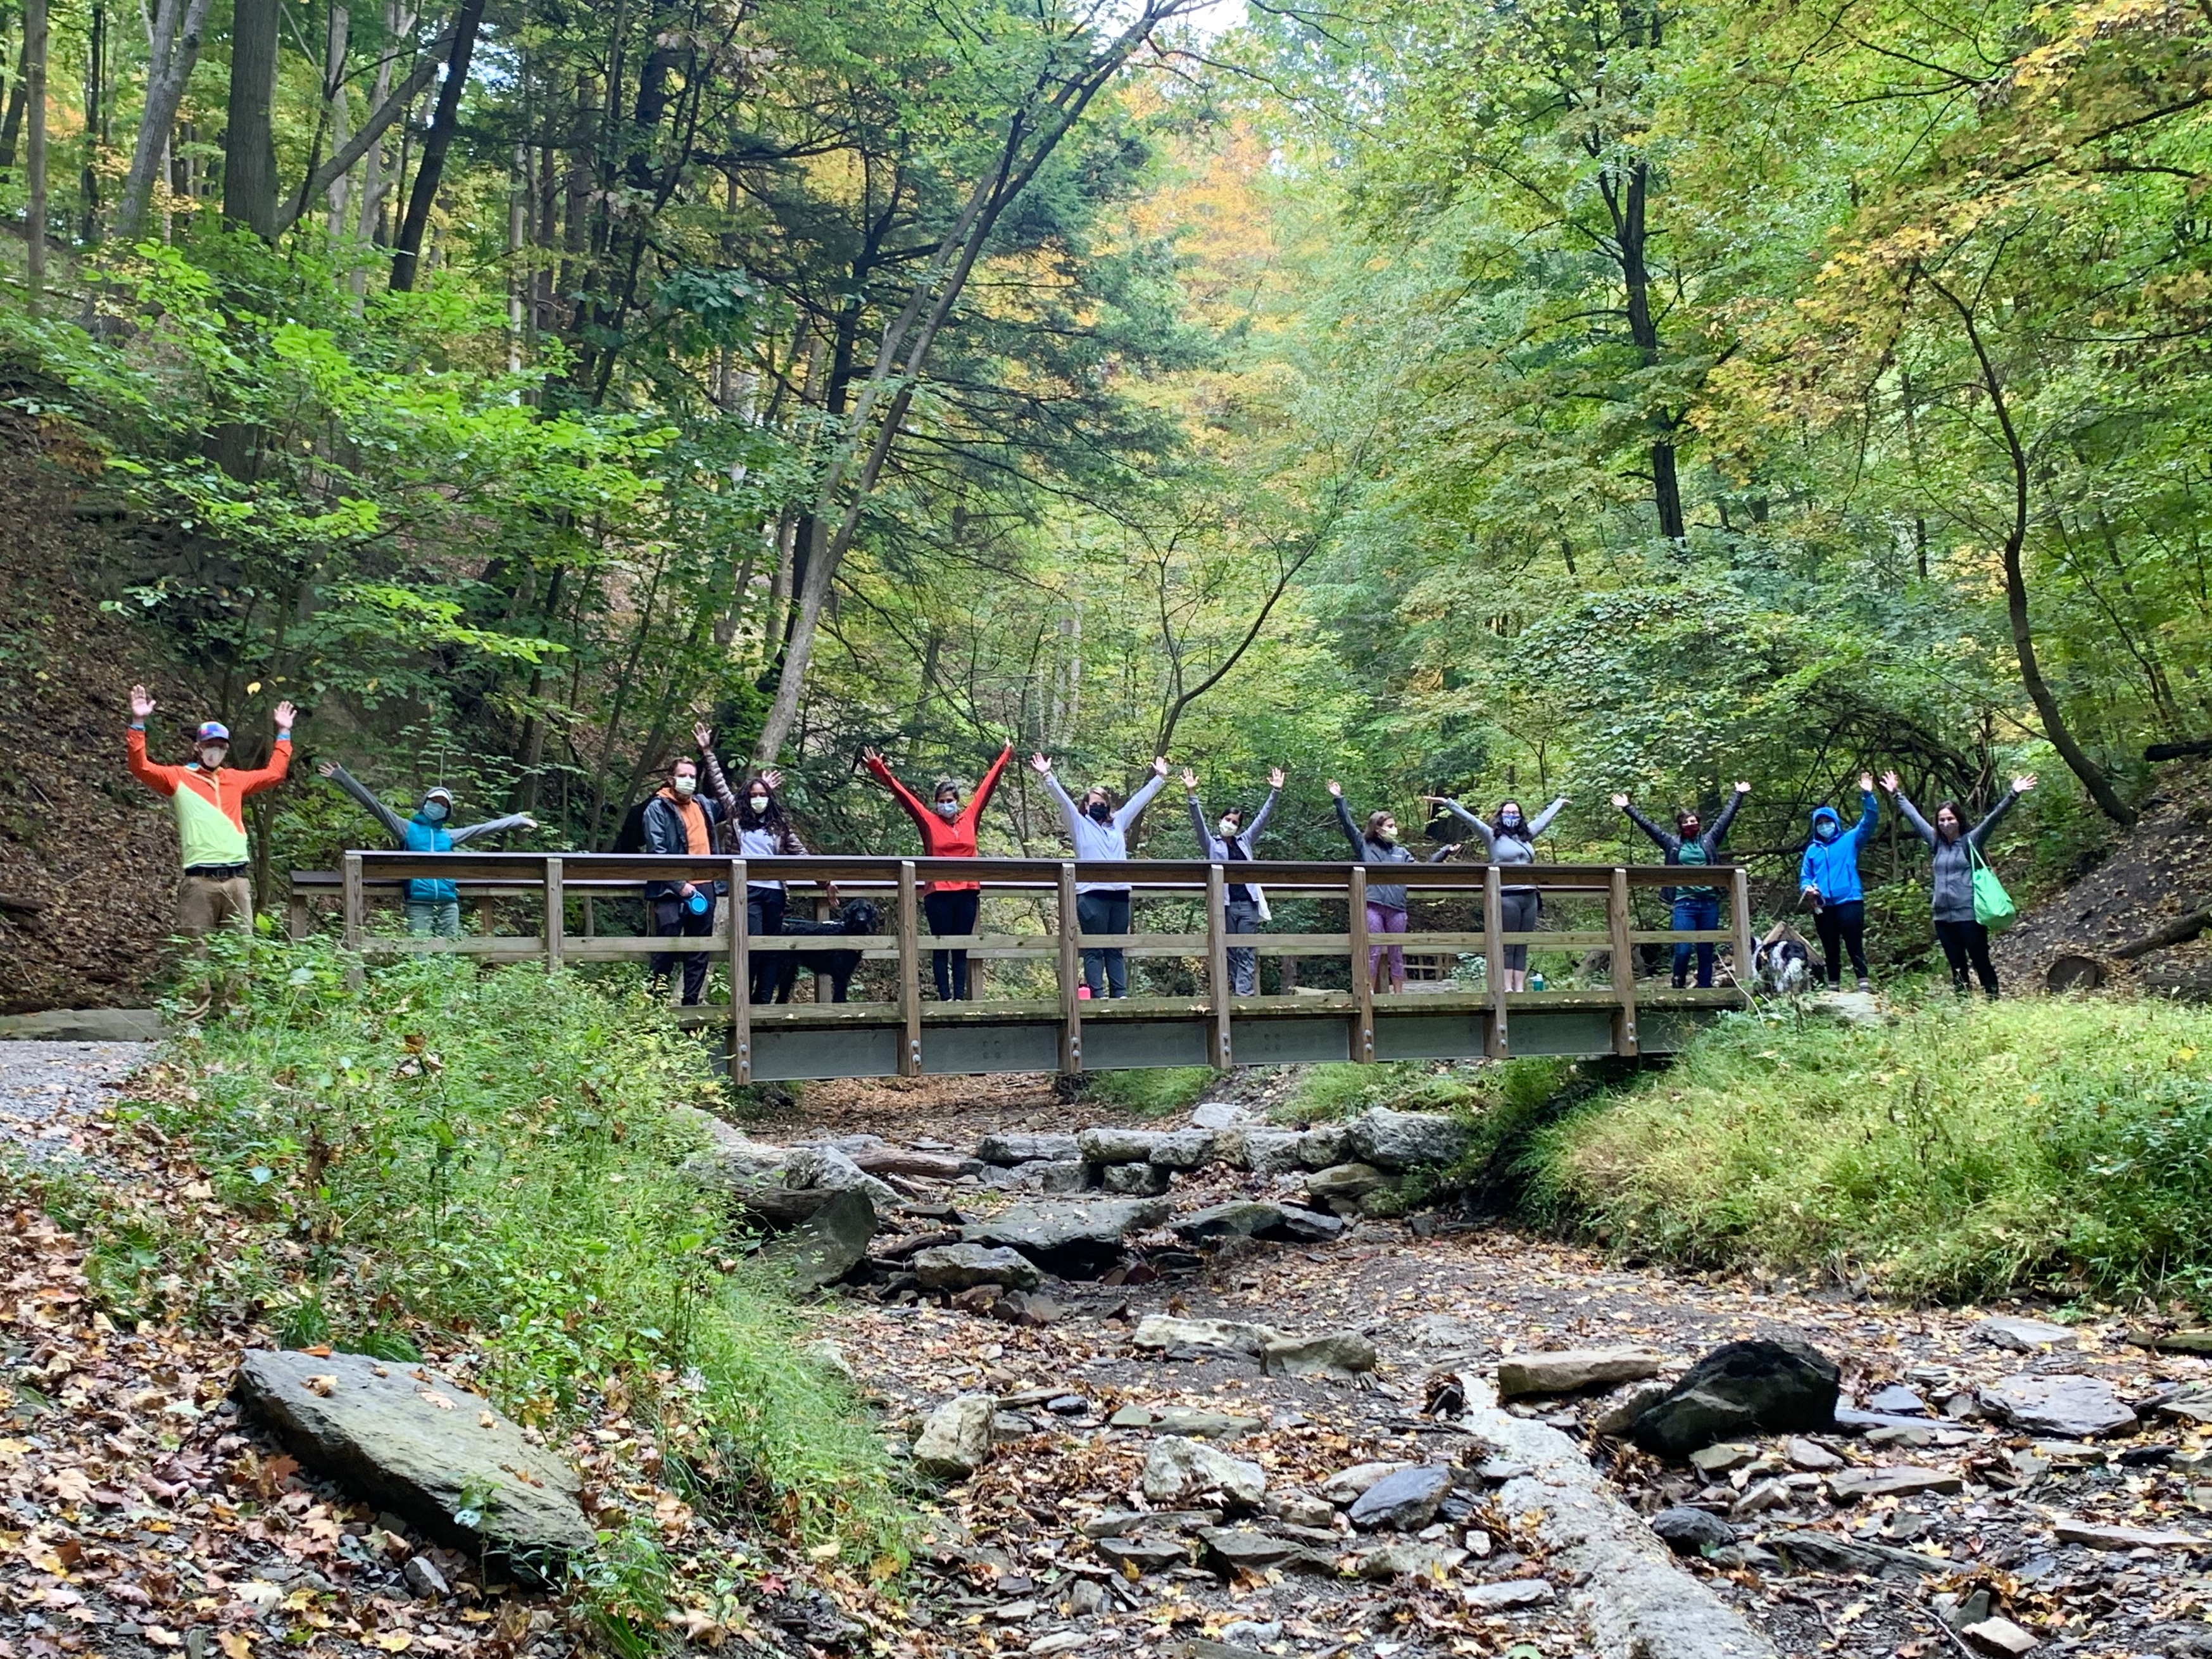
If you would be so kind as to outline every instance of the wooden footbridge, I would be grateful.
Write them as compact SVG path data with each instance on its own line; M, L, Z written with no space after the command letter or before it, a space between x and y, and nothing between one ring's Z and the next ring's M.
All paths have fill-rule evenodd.
M1746 1001L1738 988L1673 989L1636 981L1638 946L1711 943L1743 965L1752 958L1747 881L1740 867L1712 871L1731 897L1727 927L1701 933L1636 927L1636 895L1683 878L1668 866L1515 866L1509 880L1536 888L1566 925L1524 933L1501 931L1498 866L1394 866L1377 878L1411 887L1414 921L1474 919L1475 927L1375 936L1416 957L1481 956L1486 984L1394 994L1369 978L1365 866L1327 863L1241 862L1235 878L1263 885L1271 905L1346 917L1344 931L1229 934L1223 927L1225 867L1194 861L1134 861L1110 866L1047 860L805 857L754 862L754 875L877 902L884 930L873 935L750 937L728 927L726 902L714 936L684 939L600 932L611 901L635 917L646 880L721 881L742 896L749 872L743 859L577 854L349 852L340 872L295 872L291 921L295 937L310 928L318 896L340 899L344 944L370 958L441 952L501 961L541 960L548 969L701 951L726 962L732 1001L680 1011L687 1024L726 1028L730 1073L739 1082L886 1076L1550 1055L1631 1055L1674 1050L1702 1023ZM851 946L869 963L852 988L877 1000L763 1005L744 1000L754 957ZM395 901L408 878L453 880L483 930L456 939L397 936L371 928L373 900ZM1133 961L1180 958L1197 994L1095 1000L1081 995L1080 951L1118 947ZM1084 880L1130 883L1138 908L1206 917L1203 931L1085 936L1075 929L1077 884ZM1227 952L1234 947L1286 961L1288 985L1301 958L1349 962L1349 988L1231 995ZM1496 966L1510 945L1606 958L1607 983L1508 994ZM920 895L932 878L981 884L984 917L1009 929L938 938L921 932ZM963 948L977 971L975 1000L945 1003L924 997L930 951ZM519 916L535 931L500 933L498 922ZM1007 995L979 989L988 976Z

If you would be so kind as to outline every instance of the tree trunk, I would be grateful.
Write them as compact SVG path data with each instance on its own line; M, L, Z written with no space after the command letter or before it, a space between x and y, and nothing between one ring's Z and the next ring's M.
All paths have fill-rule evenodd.
M281 0L234 0L222 213L225 218L272 242L276 233L277 196L272 118Z
M1650 301L1650 283L1647 258L1649 168L1640 161L1630 165L1617 227L1631 336L1645 366L1659 362L1660 342ZM1678 544L1686 538L1686 522L1681 502L1672 418L1663 417L1668 435L1653 441L1650 451L1654 504L1661 535Z
M2120 798L2103 770L2084 751L2072 734L2056 697L2041 674L2033 639L2023 563L2024 545L2029 524L2030 466L2024 446L2013 423L2004 388L1982 338L1972 308L1933 276L1923 270L1921 276L1960 315L2002 436L2013 474L2013 519L2004 538L2002 559L2008 617L2022 684L2041 717L2049 740L2106 815L2124 827L2134 825L2139 815Z
M485 0L464 0L457 21L446 76L424 143L422 157L395 249L390 286L393 292L410 291L415 283L428 216L441 179L446 157L458 124L458 112L478 30L485 9Z
M7 104L4 120L0 120L0 179L4 179L14 166L25 105L28 41L27 30L25 43L19 55L18 67Z
M160 0L150 43L148 90L131 165L115 221L118 236L128 241L142 229L156 178L167 162L176 111L197 61L210 0Z
M27 105L26 162L27 188L26 278L28 309L35 316L42 305L46 272L47 198L46 112L46 74L49 39L47 0L25 0L25 82Z
M106 7L96 0L90 9L88 50L83 81L85 126L80 179L82 240L88 246L98 241L100 229L100 205L97 165L104 118L105 76L107 51L106 37Z
M344 70L349 51L349 13L348 7L334 4L330 9L326 37L324 93L331 106L331 140L334 155L343 151L349 136L348 93L344 82ZM334 246L345 236L349 196L349 172L342 171L331 179L325 192L328 212L328 234Z
M278 234L289 229L315 195L342 177L365 155L371 154L385 131L410 109L416 96L435 77L440 60L432 56L421 64L400 88L384 99L365 123L327 161L313 170L304 182L297 197L289 201L276 220ZM365 219L371 210L364 208Z

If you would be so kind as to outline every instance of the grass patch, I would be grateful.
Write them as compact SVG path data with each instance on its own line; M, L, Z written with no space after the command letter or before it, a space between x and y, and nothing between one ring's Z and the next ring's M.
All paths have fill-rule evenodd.
M1167 1117L1191 1108L1219 1074L1207 1066L1105 1071L1089 1074L1084 1093L1090 1099L1142 1117Z
M519 1421L559 1428L608 1405L658 1438L664 1478L697 1504L750 1513L782 1537L836 1545L860 1559L896 1546L896 1507L880 1445L842 1380L804 1354L805 1326L773 1287L734 1272L721 1207L681 1173L705 1139L693 1109L717 1104L720 1087L698 1052L647 1000L526 966L479 970L432 957L369 970L359 989L347 986L348 958L326 945L218 940L215 967L234 987L229 1011L176 1042L140 1110L204 1171L232 1220L222 1244L169 1234L81 1188L54 1199L94 1243L101 1291L123 1316L216 1313L262 1320L290 1342L324 1341L392 1357L463 1345L483 1358L480 1382Z
M2181 1295L2202 1308L2212 1300L2212 1012L2151 1000L1955 1002L1944 998L1906 1007L1890 1026L1863 1029L1791 1015L1729 1017L1698 1037L1668 1070L1581 1104L1534 1133L1522 1166L1532 1209L1586 1228L1625 1254L1698 1266L1753 1265L1870 1279L1892 1293L1978 1297L2033 1286L2075 1293Z

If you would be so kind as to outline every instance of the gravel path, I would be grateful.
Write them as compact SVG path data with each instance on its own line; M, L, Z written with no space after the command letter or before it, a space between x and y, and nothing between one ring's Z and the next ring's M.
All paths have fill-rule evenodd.
M0 1142L22 1147L33 1159L43 1160L80 1152L80 1127L109 1103L125 1078L151 1059L156 1047L153 1042L0 1042Z

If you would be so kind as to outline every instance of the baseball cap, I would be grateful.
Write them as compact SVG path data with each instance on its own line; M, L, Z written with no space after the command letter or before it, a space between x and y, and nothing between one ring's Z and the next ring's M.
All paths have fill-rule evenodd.
M227 726L221 722L210 720L203 723L197 727L194 735L194 741L198 744L211 741L229 741L230 734Z
M443 800L449 807L453 805L453 798L449 789L442 786L436 786L426 792L424 798L426 802L432 800Z

